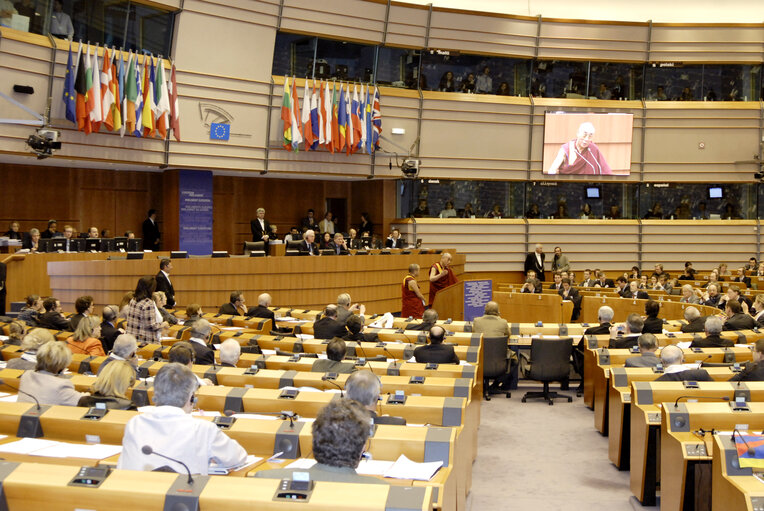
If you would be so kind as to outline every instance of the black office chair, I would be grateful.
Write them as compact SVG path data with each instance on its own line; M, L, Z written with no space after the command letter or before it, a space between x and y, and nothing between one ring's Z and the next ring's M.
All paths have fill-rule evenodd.
M245 241L243 250L245 256L256 257L265 257L265 243L262 241L257 242Z
M490 395L496 393L505 393L507 398L511 398L511 392L489 391L489 384L492 379L496 383L502 376L506 384L508 382L507 376L510 366L510 360L508 353L507 343L508 339L505 335L500 337L483 337L483 396L486 401L490 401Z
M573 401L571 396L554 392L550 392L549 387L550 382L557 381L567 384L570 368L570 360L572 352L572 339L568 337L561 337L550 339L532 338L530 360L527 367L523 368L524 377L534 380L543 382L543 391L527 392L522 399L523 403L529 398L542 398L548 401L549 406L553 405L556 398L567 398L569 403Z
M286 246L285 255L290 256L300 256L300 249L302 241L298 240L296 241L288 241Z

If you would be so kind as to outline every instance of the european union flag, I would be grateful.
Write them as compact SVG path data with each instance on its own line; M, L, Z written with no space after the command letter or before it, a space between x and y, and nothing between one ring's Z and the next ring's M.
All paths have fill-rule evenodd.
M230 136L230 124L218 123L212 123L210 126L210 140L229 140Z
M67 65L66 69L64 89L62 98L65 105L65 112L66 119L76 124L77 123L76 112L76 94L74 85L75 81L75 76L72 57L71 46L71 42L70 40Z

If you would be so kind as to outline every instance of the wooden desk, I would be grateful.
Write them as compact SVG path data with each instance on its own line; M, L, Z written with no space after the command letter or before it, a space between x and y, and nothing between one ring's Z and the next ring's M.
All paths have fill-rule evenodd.
M509 322L534 323L541 321L545 323L563 323L569 321L572 308L572 302L563 302L559 295L499 292L493 292L493 300L499 304L501 316ZM566 311L569 305L570 311Z
M626 320L629 314L636 313L643 316L645 312L645 304L648 300L632 299L628 299L617 297L612 298L604 296L599 297L589 296L582 297L581 316L581 321L596 323L598 320L598 311L601 306L610 306L615 311L613 322L622 322ZM692 306L699 309L702 316L717 314L721 311L718 308L670 301L661 301L661 310L659 317L669 319L679 319L683 318L685 307Z

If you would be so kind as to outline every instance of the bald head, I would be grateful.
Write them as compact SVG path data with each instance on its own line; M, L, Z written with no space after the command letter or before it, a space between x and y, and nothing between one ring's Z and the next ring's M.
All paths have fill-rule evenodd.
M429 337L431 344L439 344L443 342L445 335L445 330L441 327L436 325L431 328L429 332Z
M487 315L499 316L499 306L497 302L493 301L490 301L485 304L484 314Z
M258 305L260 306L267 307L271 305L272 301L271 295L267 293L263 293L258 296Z
M673 365L681 364L683 361L683 351L678 347L674 345L670 345L664 347L661 352L661 356L660 356L662 364L666 367Z

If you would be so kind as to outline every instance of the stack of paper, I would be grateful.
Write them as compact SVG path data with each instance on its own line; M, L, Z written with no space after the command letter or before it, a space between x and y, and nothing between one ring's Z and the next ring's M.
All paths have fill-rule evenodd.
M230 472L240 470L244 468L252 465L263 459L262 457L258 457L253 455L248 455L245 461L237 465L229 467L220 466L216 462L212 461L208 468L208 473L211 475L226 475Z
M305 470L310 468L316 464L316 460L312 459L301 458L294 461L284 468L291 469L300 469Z
M429 481L439 469L443 465L442 461L423 463L418 463L412 461L402 454L396 461L384 474L385 477L400 479L409 479L414 480Z
M0 453L18 454L62 458L68 457L92 459L97 460L104 459L121 453L123 447L118 445L96 444L79 444L64 442L60 442L42 439L32 438L25 438L12 442L6 444L0 445Z

